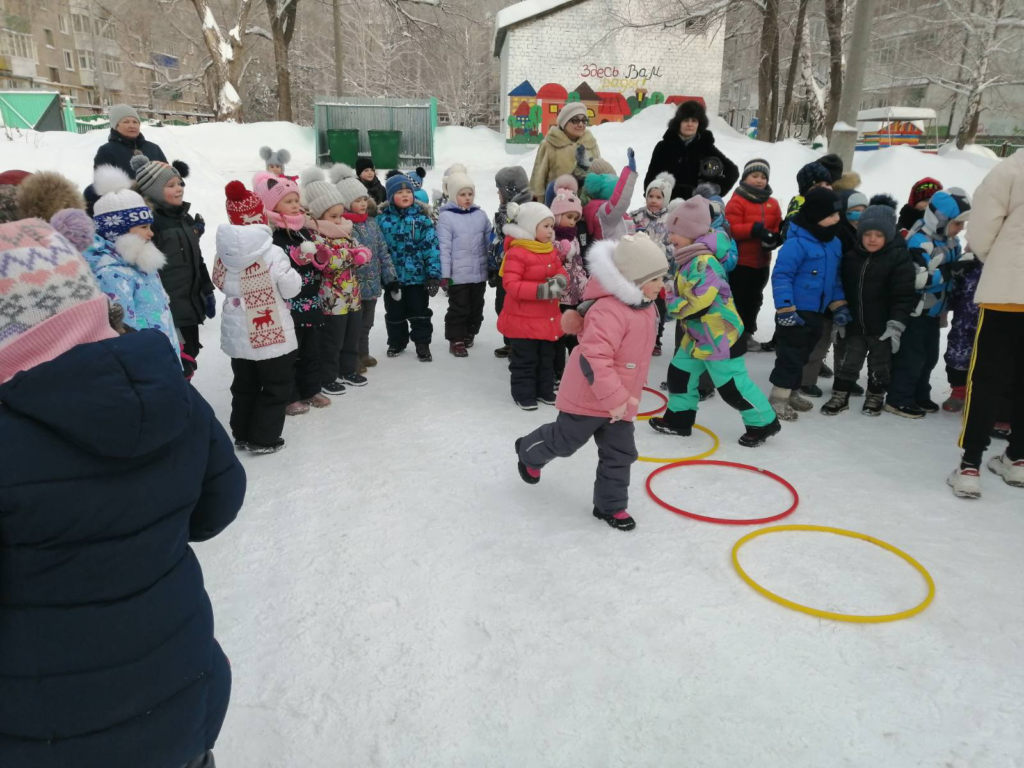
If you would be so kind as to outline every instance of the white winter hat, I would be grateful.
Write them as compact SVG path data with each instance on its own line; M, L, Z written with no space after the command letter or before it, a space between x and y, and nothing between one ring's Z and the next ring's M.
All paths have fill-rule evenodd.
M563 106L558 114L556 119L558 127L563 130L570 119L577 116L587 117L587 110L585 106L582 102L569 102Z
M345 201L336 186L329 182L323 170L315 166L305 169L300 175L299 186L307 208L312 218L318 220L322 219L325 212L331 208L340 205L345 205Z
M623 236L616 244L612 259L619 272L628 280L639 286L667 274L669 267L665 253L661 246L651 240L646 233Z
M105 239L112 241L125 234L133 227L154 223L152 212L140 194L131 189L132 181L122 169L108 165L101 165L95 170L93 187L99 198L94 205L93 214L98 234Z
M475 184L469 175L463 172L455 172L445 178L444 184L446 193L449 199L454 199L463 189L472 189L475 193Z
M331 167L329 171L330 179L336 187L346 208L350 208L354 201L362 197L368 197L369 193L366 187L351 167L342 162Z
M672 192L675 186L676 181L674 176L670 173L666 172L661 172L648 184L645 190L645 197L649 194L652 189L658 189L662 194L663 198L666 202L671 200Z
M531 202L520 205L513 202L508 204L506 211L508 221L503 228L503 233L508 236L519 239L528 240L536 240L536 229L546 219L554 220L554 215L548 207L540 203Z

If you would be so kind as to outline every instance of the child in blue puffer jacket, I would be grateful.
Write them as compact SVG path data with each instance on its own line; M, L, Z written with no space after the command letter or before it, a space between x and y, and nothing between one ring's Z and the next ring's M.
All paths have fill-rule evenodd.
M922 219L915 223L908 234L908 246L917 274L915 285L920 298L918 305L901 337L900 350L894 357L892 374L885 407L886 411L903 417L916 419L939 410L939 406L931 400L930 376L939 358L940 336L940 320L947 308L948 294L953 274L961 268L958 264L962 256L962 248L958 236L969 216L971 208L970 197L961 189L954 187L934 193Z
M791 221L785 243L780 251L771 278L776 310L776 341L777 359L769 381L774 385L769 399L778 416L785 420L796 420L798 411L809 411L813 406L794 391L801 386L803 368L821 337L826 323L842 327L852 319L845 298L840 274L841 244L835 233L835 226L839 223L838 198L831 189L820 187L808 191L802 206Z
M420 188L409 178L401 173L387 178L386 187L388 201L376 219L390 252L400 287L398 291L388 291L384 293L385 316L388 338L388 357L398 357L412 340L420 362L431 362L432 356L429 347L433 331L429 298L437 295L442 275L438 241L434 223L428 212L429 206L418 204L413 194Z
M481 327L488 273L488 257L491 229L489 217L480 207L474 204L475 184L465 172L455 172L446 177L445 186L450 199L441 206L437 226L442 275L448 294L448 310L445 317L445 337L449 342L449 350L455 357L466 358Z

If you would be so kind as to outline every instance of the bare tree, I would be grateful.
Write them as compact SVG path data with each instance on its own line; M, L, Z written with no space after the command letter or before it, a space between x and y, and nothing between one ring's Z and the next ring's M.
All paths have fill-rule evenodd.
M787 76L782 116L779 122L780 129L783 125L788 126L792 116L793 95L804 36L804 30L809 0L799 0L798 13L793 35L793 44ZM775 140L782 138L782 131L776 130Z
M830 138L832 128L837 118L842 94L844 65L843 50L843 25L845 0L824 0L826 25L828 36L830 61L828 91L826 102L825 126Z
M292 121L291 73L289 59L289 50L295 29L298 0L265 0L271 28L271 37L274 49L275 71L277 81L278 119L284 121ZM257 34L256 29L252 27L252 33Z
M765 0L759 44L758 93L758 138L771 143L774 133L774 122L775 112L772 108L773 98L777 102L776 84L778 79L778 64L777 51L779 31L778 26L779 0ZM773 57L773 50L777 53Z

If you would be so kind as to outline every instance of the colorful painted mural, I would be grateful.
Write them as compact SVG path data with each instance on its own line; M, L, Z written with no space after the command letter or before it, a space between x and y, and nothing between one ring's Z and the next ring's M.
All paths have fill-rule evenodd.
M598 68L590 64L583 71L593 73L585 76L600 77L602 90L597 92L584 79L571 91L558 83L546 83L537 91L529 81L524 81L508 93L509 104L507 142L514 144L538 144L556 123L558 113L567 102L580 102L585 106L591 125L598 125L609 122L624 122L652 104L678 104L691 99L704 103L704 98L697 96L673 95L667 96L662 92L649 90L646 86L649 78L662 76L658 67L638 69L630 65L629 78L619 78L614 67ZM623 85L633 88L631 94L627 96Z

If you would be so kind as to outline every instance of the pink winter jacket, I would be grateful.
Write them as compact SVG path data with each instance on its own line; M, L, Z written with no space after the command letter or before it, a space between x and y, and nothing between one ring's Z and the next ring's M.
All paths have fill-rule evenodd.
M611 258L616 244L612 241L598 241L592 246L588 254L591 276L583 296L584 302L595 300L584 315L583 327L578 336L579 344L573 351L566 365L556 400L556 407L561 411L578 415L608 417L611 410L622 405L631 397L640 400L643 388L646 384L657 332L657 311L652 303L645 303L641 290L617 270ZM636 417L638 407L630 404L624 418L629 421Z

